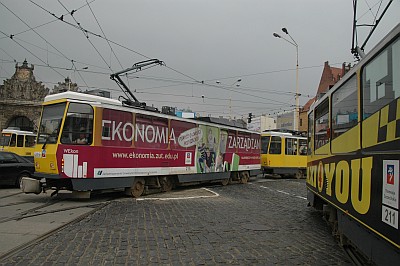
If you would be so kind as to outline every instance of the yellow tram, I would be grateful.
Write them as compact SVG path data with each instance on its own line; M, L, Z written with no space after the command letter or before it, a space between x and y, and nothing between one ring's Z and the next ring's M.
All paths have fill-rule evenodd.
M302 132L282 130L277 129L272 131L264 131L261 135L261 166L264 174L273 174L293 176L299 179L305 177L307 162L307 139Z
M2 130L2 134L0 140L0 151L7 151L12 152L24 157L33 161L34 148L36 140L36 133L28 131L24 131L14 127L10 127Z
M307 197L310 205L322 211L326 219L332 226L335 235L344 247L355 247L376 265L398 265L400 260L400 225L399 221L400 199L400 87L400 23L333 87L311 107L308 116L308 130L309 150L307 168Z

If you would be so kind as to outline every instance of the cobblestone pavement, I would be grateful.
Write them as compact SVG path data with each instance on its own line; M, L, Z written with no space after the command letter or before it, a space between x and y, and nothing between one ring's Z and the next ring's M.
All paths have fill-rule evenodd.
M322 219L320 214L307 206L305 180L270 180L260 179L253 183L222 186L212 186L207 188L219 195L211 197L159 200L137 200L130 198L121 198L112 202L104 208L80 221L69 225L60 231L16 254L4 261L0 261L0 265L218 265L222 264L243 265L351 265L350 261L334 240L326 224Z

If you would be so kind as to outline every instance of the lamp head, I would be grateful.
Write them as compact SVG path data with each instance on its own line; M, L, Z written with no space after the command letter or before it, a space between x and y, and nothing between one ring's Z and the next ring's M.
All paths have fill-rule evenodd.
M273 33L273 36L278 38L282 38L281 37L279 34L275 33Z

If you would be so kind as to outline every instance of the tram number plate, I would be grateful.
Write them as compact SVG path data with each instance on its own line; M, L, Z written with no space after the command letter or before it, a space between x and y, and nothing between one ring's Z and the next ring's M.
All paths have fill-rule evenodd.
M388 207L382 205L382 221L395 228L398 229L398 211Z

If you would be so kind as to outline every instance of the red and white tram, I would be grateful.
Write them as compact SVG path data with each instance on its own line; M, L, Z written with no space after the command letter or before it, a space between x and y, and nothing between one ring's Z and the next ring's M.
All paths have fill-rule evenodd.
M168 191L176 185L203 182L217 181L226 184L232 180L247 182L251 171L260 169L260 134L249 130L191 119L186 119L127 106L117 100L75 92L65 92L47 96L44 101L36 148L34 154L36 180L24 180L23 187L24 192L40 192L43 188L64 189L79 192L89 192L94 190L115 189L123 188L134 197L140 197L146 188L157 188L163 191Z

